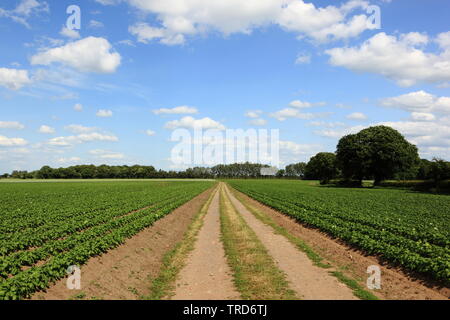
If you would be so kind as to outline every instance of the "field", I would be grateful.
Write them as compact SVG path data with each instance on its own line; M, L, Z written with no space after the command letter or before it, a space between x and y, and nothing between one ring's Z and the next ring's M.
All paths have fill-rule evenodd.
M366 253L378 255L389 261L402 266L409 270L423 273L433 278L448 283L450 278L450 196L414 192L406 190L357 188L353 189L343 188L321 187L307 181L257 180L229 180L228 182L232 187L269 206L293 217L300 222L320 229L333 236L361 249Z
M65 276L67 268L72 265L81 265L91 257L107 251L119 245L132 236L212 186L214 182L206 181L153 181L97 182L31 183L0 183L0 210L1 214L0 227L0 299L17 299L27 297L36 291L47 287L49 283Z
M0 299L172 299L240 299L261 300L284 299L447 299L450 276L450 197L390 188L343 188L320 186L316 181L235 179L218 182L211 180L68 180L0 183ZM392 271L386 266L381 266L386 287L379 291L366 288L367 266L379 263L380 259L402 267ZM82 290L69 290L66 283L67 269L73 265L80 266L83 277ZM356 260L348 261L348 245L361 250L351 250ZM433 287L425 286L418 278L432 280ZM404 277L404 270L414 272L411 278Z

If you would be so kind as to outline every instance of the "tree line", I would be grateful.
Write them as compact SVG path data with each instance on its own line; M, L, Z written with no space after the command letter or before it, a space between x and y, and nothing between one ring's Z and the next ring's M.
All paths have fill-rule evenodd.
M450 162L435 158L431 161L419 158L417 147L409 142L395 129L385 126L375 126L362 130L355 134L346 135L339 140L335 152L321 152L312 157L307 163L301 162L288 165L283 169L276 171L275 176L279 178L288 178L312 180L320 180L323 185L334 179L339 179L344 184L361 185L363 180L374 180L374 185L378 185L385 179L408 180L427 180L440 181L450 179ZM171 171L157 170L152 166L136 165L132 166L86 165L78 165L65 168L53 168L45 166L38 170L30 172L24 171L14 171L10 174L6 173L0 178L34 179L112 179L193 178L254 178L269 177L260 169L271 168L267 165L250 163L221 164L210 168L200 167L189 168L183 171Z
M165 178L201 178L205 179L210 178L257 178L261 177L261 168L268 168L271 166L260 164L254 164L248 163L238 163L226 165L218 165L211 168L199 167L189 168L183 171L171 171L157 170L152 166L146 166L138 165L128 166L124 165L120 166L116 166L102 165L98 166L92 165L81 165L71 166L67 168L52 168L49 166L44 166L40 169L32 172L24 171L14 171L10 174L6 173L1 176L1 178L30 179L142 179Z

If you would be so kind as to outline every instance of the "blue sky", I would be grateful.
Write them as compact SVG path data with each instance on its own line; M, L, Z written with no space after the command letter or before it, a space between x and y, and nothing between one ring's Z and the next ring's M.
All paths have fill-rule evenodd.
M162 169L178 169L169 159L174 145L169 139L174 129L201 126L205 128L280 129L281 164L304 161L319 151L333 151L341 136L375 124L387 124L397 129L418 146L422 157L429 158L436 156L450 159L450 26L448 22L450 2L437 0L345 1L257 0L202 0L85 0L81 1L49 0L4 0L0 5L0 32L2 36L0 55L0 172L37 169L46 164L56 167L78 164L150 164ZM81 29L70 30L66 28L67 7L75 4L81 8ZM373 28L367 8L375 4L381 11L380 29Z

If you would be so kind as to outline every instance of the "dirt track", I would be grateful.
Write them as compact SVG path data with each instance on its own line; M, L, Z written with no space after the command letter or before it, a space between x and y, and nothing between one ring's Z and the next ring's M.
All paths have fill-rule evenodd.
M214 197L209 207L205 217L203 226L199 233L193 252L188 257L187 264L180 273L176 286L176 291L172 299L179 300L226 300L239 299L240 295L234 288L232 281L231 271L227 263L223 246L220 237L220 221L219 192L217 192Z

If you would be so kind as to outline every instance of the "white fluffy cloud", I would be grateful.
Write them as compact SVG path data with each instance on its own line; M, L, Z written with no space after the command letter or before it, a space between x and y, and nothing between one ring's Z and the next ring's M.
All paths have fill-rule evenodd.
M394 97L385 98L380 100L380 105L386 107L397 108L412 112L423 112L428 113L432 112L448 114L450 113L450 97L438 97L422 90L410 93Z
M289 118L295 118L305 120L309 120L328 117L331 113L330 112L312 113L305 113L293 108L285 108L270 114L270 117L272 117L280 121L284 121Z
M190 116L186 116L179 120L169 121L171 122L166 123L165 128L170 129L184 128L191 129L206 129L204 130L210 129L225 130L225 126L219 122L207 117L200 119L196 119Z
M39 133L47 134L51 134L55 132L55 129L51 127L46 125L41 125L39 129Z
M346 116L347 119L352 120L367 120L367 116L363 113L359 112L354 112L356 113L352 113Z
M74 42L71 42L63 46L46 50L35 55L31 59L31 64L36 65L49 65L56 62L65 65L67 65L83 72L110 73L115 72L121 62L121 57L119 53L112 51L112 47L107 39L91 36Z
M450 47L447 42L449 37L449 33L442 33L437 36L436 40L439 44L441 49L440 53L425 52L424 47L430 41L426 35L414 32L397 36L391 36L381 32L366 41L358 47L349 47L335 48L325 51L330 57L330 63L335 66L342 66L356 72L366 72L380 74L395 81L401 86L410 86L420 82L435 83L440 84L450 80Z
M83 108L82 104L77 103L77 104L74 105L73 109L78 112L84 111L83 110Z
M129 28L130 33L136 36L139 42L159 41L164 44L172 45L185 43L186 37L211 32L217 32L227 35L238 33L250 34L256 28L272 25L278 26L288 31L297 33L299 37L307 37L320 42L336 39L344 39L357 36L365 30L373 28L369 22L369 17L365 13L369 2L360 0L351 0L338 7L330 5L325 7L318 7L311 3L307 3L302 0L230 0L222 1L200 0L166 0L162 2L158 0L125 0L131 5L146 13L155 15L160 24L156 26L141 22L137 23ZM120 1L106 0L97 1L104 4L116 4ZM354 12L359 9L358 15Z
M107 110L101 109L102 110L98 110L96 114L97 117L104 117L104 118L108 117L112 117L113 114L111 110Z
M0 135L0 146L8 147L21 146L27 145L28 143L25 139L21 138L9 138L5 136Z
M51 139L46 143L53 146L59 146L63 147L70 146L87 142L100 141L114 142L119 141L117 137L113 135L103 134L96 132L90 133L84 133L72 136L57 137Z
M20 130L25 128L25 127L22 123L15 121L0 121L0 129L15 129Z
M148 136L153 136L157 133L154 131L149 129L145 131L145 134Z
M26 85L31 83L27 70L23 70L6 68L0 68L0 85L12 90L17 90L21 88Z
M198 111L195 107L183 106L177 106L179 107L171 108L163 108L155 110L153 110L153 113L157 115L164 114L194 114L198 113Z
M60 32L61 35L65 37L71 38L72 39L76 39L80 38L80 36L79 32L75 30L69 29L65 26L63 26Z

